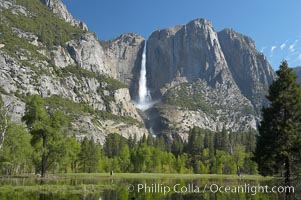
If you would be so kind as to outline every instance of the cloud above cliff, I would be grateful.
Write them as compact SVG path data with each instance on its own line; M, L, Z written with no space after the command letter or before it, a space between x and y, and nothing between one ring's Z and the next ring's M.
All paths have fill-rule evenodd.
M276 46L272 46L271 49L271 55L272 55L277 47Z
M285 48L286 44L287 43L283 43L280 45L280 49L283 50Z

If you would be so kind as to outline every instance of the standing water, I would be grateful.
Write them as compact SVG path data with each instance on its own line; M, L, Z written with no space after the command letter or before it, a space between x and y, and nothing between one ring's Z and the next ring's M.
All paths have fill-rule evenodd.
M138 102L136 106L141 110L144 111L151 107L153 104L151 100L150 92L147 87L146 67L146 41L145 43L142 56L141 68L139 82L138 98L139 96Z

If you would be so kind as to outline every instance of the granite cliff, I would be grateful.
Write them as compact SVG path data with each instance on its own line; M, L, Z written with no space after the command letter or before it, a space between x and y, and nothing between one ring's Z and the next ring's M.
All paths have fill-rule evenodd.
M172 132L176 132L185 133L194 126L216 130L220 130L224 127L233 131L245 131L249 129L256 129L257 123L260 116L258 111L265 103L264 96L269 85L275 77L275 74L264 56L256 50L254 42L248 37L242 35L231 30L227 29L220 32L216 32L209 21L204 19L196 19L185 25L181 25L153 32L147 42L147 65L149 84L153 98L163 99L161 103L156 105L156 109L160 112L160 117L166 121L165 128Z
M236 83L241 91L242 94L250 100L253 105L256 112L259 112L263 104L267 106L267 102L265 98L266 91L267 91L269 86L276 77L274 72L268 62L265 56L260 52L256 50L255 42L251 38L238 33L231 29L225 29L217 33L221 46L222 50L224 54L230 70Z
M220 130L224 127L232 131L243 131L255 128L260 116L259 111L262 105L266 104L264 99L268 86L275 77L274 73L263 54L258 52L253 41L248 37L229 29L217 33L210 22L204 19L197 19L186 24L155 31L151 35L146 43L144 38L134 33L126 33L114 39L107 41L100 41L94 33L89 32L86 25L82 22L73 18L63 3L59 0L20 0L16 1L2 0L0 6L2 11L0 44L6 45L0 51L0 93L10 114L12 121L20 122L24 112L26 96L33 94L38 94L47 99L49 103L62 109L71 119L70 132L80 138L87 136L91 137L103 144L106 135L112 133L118 133L126 137L136 135L138 139L149 132L146 128L152 128L157 133L178 133L186 137L189 129L195 126L216 130ZM148 85L153 98L160 101L155 106L144 113L140 112L133 103L137 98L138 84L143 46L147 44L147 52L146 61Z
M138 35L126 34L112 41L107 41L105 45L100 43L95 34L89 32L81 26L81 22L73 18L60 1L43 1L39 2L34 0L26 1L17 1L17 5L10 1L1 1L0 7L3 11L1 28L2 33L1 41L5 46L0 52L0 79L1 95L13 121L21 122L21 117L24 113L26 96L32 94L38 94L49 100L50 104L56 102L56 106L62 108L67 115L72 116L70 131L80 139L86 136L91 137L103 144L106 134L117 133L127 137L136 135L138 139L149 132L144 128L143 121L132 102L128 87L132 82L132 71L137 65L137 60L144 39ZM46 27L36 28L39 22ZM41 16L38 23L35 19L37 15ZM58 17L52 16L51 11L55 13ZM67 105L73 105L69 110ZM42 2L49 7L44 6ZM19 24L22 19L23 23Z

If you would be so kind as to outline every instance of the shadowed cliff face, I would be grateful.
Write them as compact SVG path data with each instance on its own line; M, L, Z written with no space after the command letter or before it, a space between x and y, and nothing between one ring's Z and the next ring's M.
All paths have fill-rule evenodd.
M266 58L263 54L257 51L255 45L254 41L250 38L234 31L230 29L226 29L218 33L218 37L229 68L236 83L244 96L246 96L252 103L257 111L260 111L262 104L266 105L267 103L265 96L269 86L276 77L274 72L271 67Z
M112 40L108 41L102 41L101 44L103 46L106 56L106 65L113 69L114 69L113 77L124 83L129 86L131 96L133 100L136 100L138 91L139 75L140 77L141 59L144 45L145 41L143 37L133 33L126 33Z
M165 86L165 84L169 84L175 81L192 81L198 78L206 80L210 85L215 86L216 83L233 85L234 84L222 51L218 39L217 34L208 20L198 19L187 24L157 31L152 34L148 40L147 59L147 65L149 73L150 87L157 97L159 94L159 90Z

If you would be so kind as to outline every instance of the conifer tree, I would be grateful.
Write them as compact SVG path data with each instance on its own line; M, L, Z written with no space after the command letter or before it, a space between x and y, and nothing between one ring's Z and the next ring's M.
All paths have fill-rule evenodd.
M288 67L287 61L283 61L281 64L280 69L276 72L278 77L272 84L269 89L269 92L267 98L270 102L270 106L262 109L263 118L259 127L259 137L258 135L255 155L255 159L258 164L260 174L265 175L272 175L279 174L284 167L285 184L289 186L292 173L292 165L300 165L297 161L300 155L301 138L301 128L300 124L301 120L301 88L295 79L297 78L292 69Z

